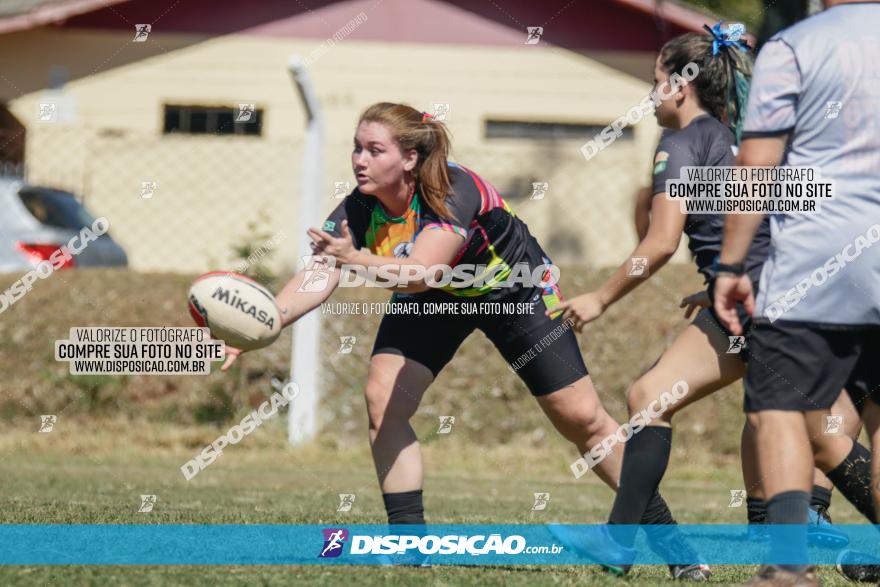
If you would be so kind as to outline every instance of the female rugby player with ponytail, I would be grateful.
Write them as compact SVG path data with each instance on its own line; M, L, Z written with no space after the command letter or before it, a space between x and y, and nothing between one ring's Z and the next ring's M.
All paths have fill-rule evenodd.
M351 163L359 186L329 215L321 230L310 229L315 255L327 260L328 286L319 292L303 291L304 271L298 272L276 297L286 326L324 302L339 283L341 264L367 268L394 265L400 275L417 268L471 264L489 267L486 285L432 287L430 275L395 289L392 305L446 303L459 308L457 313L387 313L382 319L373 348L365 390L370 445L390 524L424 524L422 459L418 439L408 420L415 414L424 392L474 329L483 331L526 385L555 427L581 454L619 428L603 408L588 375L574 334L552 310L562 298L556 285L503 285L516 264L526 264L530 275L551 263L536 240L490 184L472 171L447 160L451 142L444 124L404 104L380 103L370 107L359 117ZM639 521L646 524L675 524L659 493L649 497ZM610 488L617 488L622 451L616 450L594 468L597 474ZM530 303L533 313L490 315L480 310L489 302ZM540 353L530 354L536 343L552 333L559 337ZM677 578L689 578L694 571L689 565L676 565L669 568ZM241 351L228 348L227 368Z
M573 319L577 332L660 269L675 253L683 231L689 238L689 247L699 269L711 289L722 239L723 216L716 214L685 214L680 211L679 202L666 199L666 179L679 179L682 166L730 166L735 164L735 149L741 130L750 80L752 62L747 44L731 39L718 23L707 35L693 33L680 36L663 45L655 64L655 88L666 83L672 74L680 74L690 62L699 65L699 74L656 108L655 114L660 125L666 129L656 150L649 222L644 236L631 257L648 258L647 273L641 278L630 277L631 260L625 263L597 290L560 303L564 319ZM626 550L632 547L635 532L614 525L638 525L647 497L656 492L668 465L672 438L671 417L686 406L744 377L746 352L731 353L730 333L722 326L710 308L707 291L683 299L687 319L698 306L703 308L648 372L641 376L628 390L627 401L631 416L648 407L679 380L686 380L689 392L625 444L621 480L609 520L612 535ZM766 518L752 432L747 428L743 432L743 476L749 495L748 506L749 522L763 523ZM817 470L818 484L814 489L813 540L841 548L848 540L824 518L830 499L830 483ZM753 241L745 267L755 285L769 248L769 227L765 221ZM571 546L585 552L604 539L598 534L578 536ZM852 414L843 421L858 426L858 420L845 394L841 394L834 411ZM636 213L638 227L644 227L645 210ZM846 432L857 436L858 428Z

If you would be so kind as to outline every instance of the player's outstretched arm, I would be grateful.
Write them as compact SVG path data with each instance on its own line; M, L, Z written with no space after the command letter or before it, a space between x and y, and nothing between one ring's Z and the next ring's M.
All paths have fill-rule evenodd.
M301 317L319 306L329 298L338 286L341 272L338 268L332 267L325 261L320 261L318 257L313 257L309 265L294 275L275 298L281 312L282 320L282 328L287 327Z
M662 193L655 196L652 203L652 218L647 233L628 259L607 279L599 289L562 302L553 308L552 313L562 311L564 320L573 319L576 332L581 332L585 325L601 316L607 308L630 292L648 277L664 266L677 250L687 216L681 212L678 203L670 201ZM546 313L551 316L551 310Z
M321 262L318 257L313 257L307 266L292 277L275 298L282 317L282 328L288 326L327 300L339 284L340 276L340 270L334 267L330 268L326 262ZM226 371L244 350L226 345L226 359L220 371Z
M316 253L334 257L338 265L356 265L366 268L382 268L387 274L400 278L385 288L404 293L416 293L430 290L431 286L425 281L432 276L426 275L426 269L439 265L448 265L454 260L464 241L460 234L443 230L425 230L416 238L409 256L402 258L376 255L366 248L357 248L348 227L347 220L342 220L342 237L337 237L324 231L313 228L308 231L309 235L313 240Z

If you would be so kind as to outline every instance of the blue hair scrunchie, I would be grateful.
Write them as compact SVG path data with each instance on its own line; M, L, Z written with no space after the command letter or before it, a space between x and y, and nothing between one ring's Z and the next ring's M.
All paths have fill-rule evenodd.
M707 24L702 27L711 34L713 38L713 56L718 55L723 47L734 47L744 51L750 51L750 47L738 38L745 33L745 29L734 29L737 33L732 33L731 29L722 30L722 25L725 21L720 21L710 28ZM731 39L732 34L737 34L737 38Z
M720 21L711 28L707 25L703 27L713 37L712 50L712 55L716 56L723 52L729 70L728 97L726 110L727 120L735 136L736 145L740 143L743 124L743 111L748 98L751 82L750 77L739 70L733 55L727 48L732 47L747 53L751 51L751 47L740 39L745 33L745 26L740 24L722 29L724 21Z

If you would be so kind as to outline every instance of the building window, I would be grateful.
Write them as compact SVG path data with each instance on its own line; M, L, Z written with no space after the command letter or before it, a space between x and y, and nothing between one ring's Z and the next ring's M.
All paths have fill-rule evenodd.
M262 135L262 128L263 110L256 108L251 109L238 106L232 107L219 107L164 105L164 123L163 130L164 134L200 134L223 135Z
M485 135L487 139L519 139L542 140L573 140L586 141L603 130L606 125L590 124L578 124L531 121L511 121L487 120L485 124ZM623 135L619 138L624 140L633 138L633 131L631 127L622 128Z

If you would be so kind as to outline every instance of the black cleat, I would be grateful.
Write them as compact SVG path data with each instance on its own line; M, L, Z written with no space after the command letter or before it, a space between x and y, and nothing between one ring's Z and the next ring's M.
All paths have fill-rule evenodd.
M858 582L876 582L880 581L880 559L867 554L851 550L844 550L838 556L836 568L840 573L850 580Z

